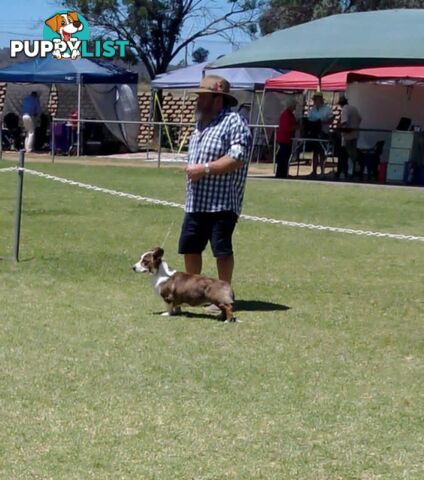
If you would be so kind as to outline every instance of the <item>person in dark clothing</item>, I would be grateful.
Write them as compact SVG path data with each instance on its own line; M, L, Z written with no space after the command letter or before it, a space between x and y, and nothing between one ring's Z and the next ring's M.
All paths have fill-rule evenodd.
M290 97L286 105L286 109L280 114L279 127L277 131L277 143L279 144L279 148L276 160L277 165L276 174L275 173L276 178L288 178L289 164L292 148L292 139L297 128L297 122L294 113L296 106L296 100Z

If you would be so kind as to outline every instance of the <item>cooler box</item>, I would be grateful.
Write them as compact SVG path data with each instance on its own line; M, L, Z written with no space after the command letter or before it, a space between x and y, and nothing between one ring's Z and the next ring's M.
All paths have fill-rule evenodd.
M399 164L403 164L409 161L410 161L411 155L411 150L396 148L391 148L389 154L389 163Z
M391 148L402 149L406 149L411 150L414 144L415 136L414 132L410 131L393 131L391 137Z
M390 163L389 165L388 163L386 178L387 183L403 183L404 174L405 168L405 164L398 164Z

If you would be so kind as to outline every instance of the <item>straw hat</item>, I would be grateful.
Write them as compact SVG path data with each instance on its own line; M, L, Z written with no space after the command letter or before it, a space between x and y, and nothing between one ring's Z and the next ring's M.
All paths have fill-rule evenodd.
M230 83L222 77L217 75L207 75L201 81L198 89L193 90L193 92L198 94L203 93L209 93L220 94L224 96L228 101L228 105L232 106L236 106L238 104L238 100L234 96L230 94Z
M318 91L314 92L312 99L313 98L323 98L323 93L321 91Z

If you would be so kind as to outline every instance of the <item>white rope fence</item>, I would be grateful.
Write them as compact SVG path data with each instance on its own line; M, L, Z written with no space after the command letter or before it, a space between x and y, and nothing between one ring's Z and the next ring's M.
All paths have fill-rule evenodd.
M322 231L360 236L401 240L408 241L415 241L424 242L424 236L419 236L361 230L339 227L335 227L311 224L269 218L242 214L240 217L245 220L267 224L280 225L311 230ZM25 168L24 171L29 174L34 176L77 187L91 191L103 193L123 198L126 198L151 204L183 209L184 205L177 203L128 193L96 186L48 174L34 170ZM8 168L0 169L0 173L18 171L17 166Z

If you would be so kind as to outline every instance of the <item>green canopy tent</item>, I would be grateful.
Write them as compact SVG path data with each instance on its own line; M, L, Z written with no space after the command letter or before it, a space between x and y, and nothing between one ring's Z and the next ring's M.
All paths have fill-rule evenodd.
M398 9L335 15L272 33L251 43L251 44L221 58L212 64L214 68L233 67L267 67L277 69L293 69L312 74L320 78L325 75L347 70L385 66L424 65L424 9Z

